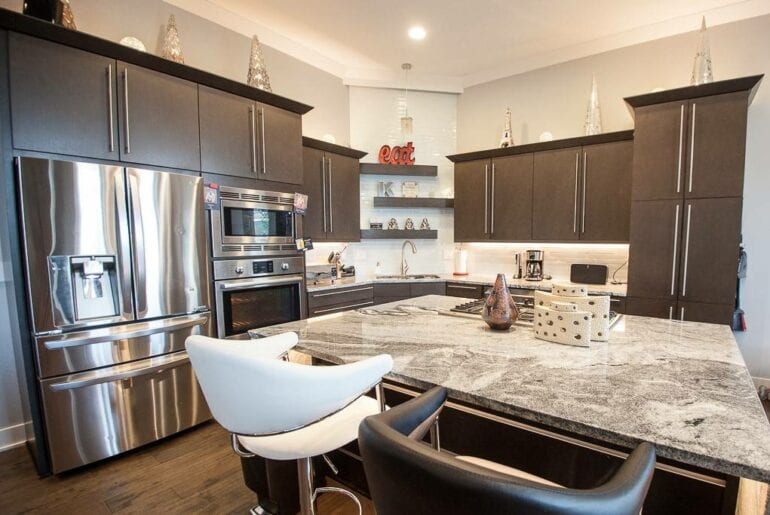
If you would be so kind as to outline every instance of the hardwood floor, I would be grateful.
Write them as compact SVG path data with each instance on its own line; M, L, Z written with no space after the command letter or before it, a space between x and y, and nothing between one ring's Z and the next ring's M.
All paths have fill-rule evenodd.
M119 457L79 469L75 472L39 479L26 450L19 448L0 453L0 513L50 513L65 514L76 513L101 514L124 513L224 513L245 514L256 501L254 494L244 485L239 461L230 448L227 434L218 424L211 422L184 433ZM321 515L345 515L357 513L356 506L345 496L325 494L319 497L317 513ZM373 515L374 511L369 500L361 497L365 515Z

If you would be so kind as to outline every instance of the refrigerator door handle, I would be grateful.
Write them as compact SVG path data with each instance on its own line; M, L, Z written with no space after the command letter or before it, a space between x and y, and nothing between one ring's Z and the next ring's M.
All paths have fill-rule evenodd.
M146 263L146 258L144 244L144 226L141 206L139 202L139 196L136 190L138 178L131 173L127 173L126 177L128 193L128 202L130 206L130 214L131 230L134 236L132 239L133 243L133 259L134 263ZM147 298L145 293L146 287L146 271L144 266L133 266L133 277L135 300L135 313L137 317L146 311Z
M50 384L48 387L53 391L58 391L71 390L79 388L118 381L151 374L161 373L171 368L175 368L189 363L189 359L186 352L181 352L179 356L169 357L162 359L160 363L141 368L124 371L106 375L101 371L89 372L81 376L83 377L73 381L66 381Z
M49 350L64 349L98 343L105 343L148 336L206 324L209 320L209 313L179 317L165 320L134 324L135 328L131 330L122 332L117 331L113 328L103 329L79 333L71 333L62 337L44 342L44 346Z

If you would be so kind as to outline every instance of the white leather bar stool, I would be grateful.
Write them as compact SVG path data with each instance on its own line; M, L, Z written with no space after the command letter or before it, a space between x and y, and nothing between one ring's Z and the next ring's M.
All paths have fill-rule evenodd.
M360 422L366 417L380 412L380 402L363 394L380 383L383 376L391 370L394 360L388 355L380 355L350 364L335 366L306 366L277 359L297 343L297 336L291 332L271 337L248 341L221 340L199 336L190 336L186 341L187 352L214 419L232 434L232 446L240 456L256 456L277 460L297 460L300 496L300 508L303 515L314 514L314 500L319 493L333 491L353 497L360 510L360 503L354 495L346 490L329 487L312 490L312 458L339 448L356 439Z

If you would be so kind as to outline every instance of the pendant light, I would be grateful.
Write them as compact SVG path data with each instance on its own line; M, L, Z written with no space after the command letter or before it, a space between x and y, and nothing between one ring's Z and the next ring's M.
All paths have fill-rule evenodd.
M400 66L404 72L404 116L400 117L401 132L405 135L411 135L413 127L413 119L409 116L408 107L408 74L412 66L410 63L404 63Z

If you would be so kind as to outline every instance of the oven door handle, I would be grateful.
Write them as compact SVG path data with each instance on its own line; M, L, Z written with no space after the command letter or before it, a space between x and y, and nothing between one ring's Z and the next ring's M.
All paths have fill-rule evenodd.
M303 281L303 277L300 275L290 275L292 276L269 278L271 277L265 277L252 280L224 281L219 283L217 286L218 291L232 291L257 288L262 288L280 285L294 284L298 284Z

